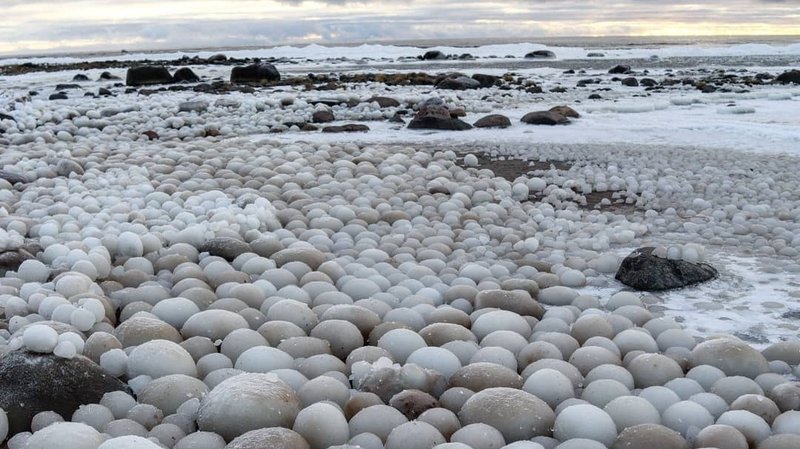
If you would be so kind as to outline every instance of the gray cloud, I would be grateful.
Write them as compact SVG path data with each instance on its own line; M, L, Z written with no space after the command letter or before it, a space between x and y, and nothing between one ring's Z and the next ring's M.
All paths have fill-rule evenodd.
M121 2L115 0L1 0L5 12L0 18L0 53L33 51L33 45L72 50L82 48L93 50L261 45L315 41L332 42L351 42L369 40L403 40L433 38L479 37L532 37L548 35L600 34L618 35L652 29L662 22L691 26L695 24L712 24L736 30L752 26L800 31L799 0L707 0L701 3L696 0L620 0L612 3L598 0L514 0L496 1L474 0L407 1L402 3L386 0L225 0L226 11L209 10L216 0L174 0L170 3L181 5L181 17L152 18L122 17L112 15ZM80 14L78 19L58 20L58 10L79 5L92 6L85 18ZM162 0L131 0L127 5L164 5ZM109 18L96 14L108 10ZM314 7L320 3L328 4L323 8ZM232 13L244 18L230 18Z

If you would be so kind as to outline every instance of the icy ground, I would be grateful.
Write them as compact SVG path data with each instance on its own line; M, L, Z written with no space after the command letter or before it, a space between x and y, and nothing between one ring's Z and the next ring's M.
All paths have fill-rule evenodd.
M376 83L349 84L332 91L305 90L301 87L282 86L247 94L236 92L224 96L191 92L163 92L148 96L124 93L124 88L92 81L79 92L110 86L115 97L84 97L71 91L69 100L46 100L56 83L68 83L77 72L71 71L0 77L0 109L17 119L16 129L0 136L2 168L36 176L36 165L19 154L36 148L52 165L60 158L89 154L98 147L126 152L144 150L152 158L161 147L173 152L191 152L193 139L216 142L220 150L237 147L237 138L277 145L295 143L411 146L425 152L485 153L493 157L538 161L579 161L575 169L534 172L555 189L566 190L571 180L595 192L611 182L602 175L618 170L618 190L630 192L633 206L607 215L623 229L637 229L635 239L617 238L614 230L598 249L622 256L642 244L682 244L694 241L705 244L708 261L721 270L720 278L704 285L655 295L653 307L679 319L698 336L729 332L757 345L795 337L800 326L800 265L796 262L800 243L800 198L797 172L800 162L800 85L732 86L730 90L703 94L691 86L678 85L654 91L620 85L596 60L586 60L586 49L552 48L560 60L592 68L574 73L551 67L514 68L512 76L542 87L543 93L508 90L439 91L427 86L388 86ZM780 74L800 58L800 44L781 47L763 45L708 48L618 49L603 51L609 59L630 60L636 78L703 77L719 70L743 76L761 73ZM363 100L375 95L387 96L412 105L434 95L466 110L464 120L470 123L491 112L509 116L513 127L500 130L474 129L466 132L414 131L386 120L396 112L363 103L357 107L334 106L335 123L368 123L369 133L349 134L306 133L289 127L275 134L281 123L307 121L317 100ZM409 71L420 62L397 60L415 57L422 50L403 47L353 47L333 49L313 46L236 53L229 56L288 57L303 62L277 67L286 76L326 70L399 73ZM459 72L504 75L504 63L489 56L522 53L544 47L524 45L468 49L478 60L430 63L429 73ZM570 105L583 115L567 127L534 127L518 122L525 113L562 104ZM549 243L540 237L542 255L556 261L570 257L562 244L577 235L566 231ZM582 291L606 298L623 287L606 274ZM671 58L712 58L728 62L713 66L665 68ZM194 66L195 72L206 80L227 79L230 66ZM556 209L569 209L578 229L585 227L592 214L553 199ZM203 113L177 111L183 101L205 101L209 106ZM661 190L646 190L641 169L647 169ZM159 142L147 142L141 133L153 129L161 136ZM212 127L220 131L220 137L203 138L201 132ZM33 89L42 93L28 102L17 101ZM582 79L598 79L599 83L578 87ZM95 81L102 70L82 71ZM756 65L774 58L784 65ZM330 61L342 57L343 69ZM443 48L444 52L457 53L464 50ZM602 99L586 99L595 91ZM123 59L134 60L142 55L126 55ZM648 198L648 191L664 197ZM146 57L178 57L169 54Z

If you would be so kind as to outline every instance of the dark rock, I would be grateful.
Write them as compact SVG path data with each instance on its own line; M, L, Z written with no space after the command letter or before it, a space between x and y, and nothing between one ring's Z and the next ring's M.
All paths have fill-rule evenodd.
M193 72L190 68L186 67L179 68L174 74L173 78L175 82L187 82L192 83L200 81L200 77Z
M432 98L422 103L418 112L408 125L408 129L423 129L446 130L467 130L473 128L469 124L451 116L451 112L448 107L444 105L443 100Z
M438 50L430 50L425 53L422 57L423 60L442 60L447 59L447 56L442 52Z
M43 411L54 411L65 417L71 416L80 405L98 403L104 394L111 391L126 390L125 384L109 374L88 358L78 355L71 359L60 358L51 354L36 354L23 351L13 351L0 358L0 405L8 415L10 435L30 430L30 422L34 415Z
M642 78L639 82L640 85L646 87L655 87L659 84L658 83L657 81L651 78Z
M621 80L621 84L625 86L632 87L638 87L639 83L637 79L633 77L629 77Z
M102 72L99 78L99 80L120 80L121 78L117 76L113 75L109 72L107 71L103 71L105 72Z
M305 131L308 132L313 131L317 131L319 128L315 125L309 123L302 124L304 125L300 127L301 131Z
M598 94L594 93L588 96L588 99L593 100L598 100L602 99L602 96Z
M609 69L608 73L611 74L626 74L631 72L631 67L626 65L617 65Z
M499 114L491 114L480 119L473 124L476 128L506 128L511 126L511 122L509 118L503 115Z
M361 132L366 132L371 129L366 125L360 124L346 124L339 126L328 126L323 128L322 131L324 133L338 133Z
M468 53L464 53L458 56L459 61L460 60L473 60L475 59L474 56Z
M80 89L81 86L77 84L58 84L55 86L55 90L59 91L66 90Z
M718 273L712 266L704 263L696 263L680 260L672 260L652 255L653 247L644 247L636 250L623 260L615 277L619 281L637 290L652 291L673 289L707 281L716 277Z
M331 122L335 120L335 116L331 111L325 110L316 110L312 115L312 123L326 123Z
M464 76L458 76L452 77L445 78L435 85L437 89L460 90L476 89L481 87L481 83L478 81L472 78Z
M207 252L211 255L221 257L229 261L233 260L240 255L248 252L252 252L251 246L246 242L230 237L215 237L204 242L199 249L202 252Z
M472 78L480 83L480 87L491 87L497 84L500 78L497 76L485 74L472 74Z
M559 105L561 106L556 106L549 109L550 112L554 112L563 116L563 117L574 118L579 118L580 114L572 108L568 106L564 105Z
M375 96L366 100L367 103L370 103L374 102L378 103L379 107L383 108L396 107L400 107L400 102L393 98L377 96Z
M0 255L0 270L17 270L24 260L35 259L36 256L24 249L20 248L21 249L3 251Z
M393 123L405 124L405 121L400 114L396 113L388 120L388 122Z
M439 402L432 396L428 393L414 389L407 389L393 395L388 404L402 413L409 420L415 420L424 412L429 409L439 407Z
M16 122L15 118L11 116L4 113L0 113L0 120L10 120Z
M143 132L142 134L148 137L149 140L155 140L159 139L159 136L157 132L150 130Z
M605 54L603 53L595 52L591 52L587 54L587 57L592 58L600 58L605 57Z
M231 83L265 83L277 81L281 79L280 74L274 65L265 62L245 66L237 66L232 69L230 79Z
M49 100L64 100L68 99L68 97L66 93L62 92L52 94L49 96Z
M782 73L775 78L775 82L783 84L789 84L791 83L796 84L800 84L800 70L793 70Z
M89 77L87 75L83 74L77 74L73 77L72 81L77 82L82 82L89 81Z
M109 96L113 95L111 91L109 89L103 88L99 88L98 91L98 95L101 96Z
M537 50L527 53L525 56L526 59L551 59L556 57L555 53L549 50Z
M534 111L536 112L531 112L522 117L521 121L528 124L537 125L554 125L567 124L569 123L569 119L558 113L550 111Z
M166 67L160 66L139 66L129 68L127 72L126 83L129 86L137 86L163 84L167 84L173 82L173 79Z
M207 58L207 62L211 64L220 63L227 61L228 59L226 55L219 53L221 54L215 54Z
M704 93L712 93L717 91L717 89L714 85L710 84L702 83L698 83L696 86L697 89Z

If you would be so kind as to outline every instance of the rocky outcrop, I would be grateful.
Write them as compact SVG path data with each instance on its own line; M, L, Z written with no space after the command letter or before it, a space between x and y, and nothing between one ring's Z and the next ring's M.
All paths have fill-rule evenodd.
M650 291L665 290L679 288L707 281L715 278L718 274L717 270L708 264L669 259L652 254L654 247L644 247L636 250L623 260L615 277L619 281L637 290Z

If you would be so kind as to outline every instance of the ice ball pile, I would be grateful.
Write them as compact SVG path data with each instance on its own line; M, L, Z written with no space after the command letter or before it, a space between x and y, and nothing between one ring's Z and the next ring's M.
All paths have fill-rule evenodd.
M460 168L456 152L396 147L296 143L284 145L246 140L169 140L156 145L138 139L138 122L107 118L99 137L74 112L56 122L70 121L76 140L69 145L39 135L36 143L14 145L1 155L4 166L35 175L31 182L6 192L0 225L8 234L38 240L43 251L0 278L0 302L9 327L0 331L4 350L21 350L67 358L85 356L128 384L131 393L115 392L64 417L47 410L35 416L30 431L9 436L8 448L60 447L67 449L124 447L245 448L264 440L274 447L321 449L345 445L373 448L680 447L688 443L714 446L721 437L754 447L797 447L800 346L792 340L759 351L731 335L703 337L662 315L632 292L593 296L584 286L608 286L620 260L612 250L656 241L667 257L702 261L705 246L733 245L774 256L784 269L792 269L800 238L795 180L774 175L796 161L743 156L757 170L747 172L713 151L701 155L677 150L653 156L621 147L604 152L570 151L576 162L568 173L546 169L529 179L505 180L484 169ZM647 212L629 215L580 207L583 192L624 191L626 200ZM83 169L55 177L54 160L68 158ZM563 148L530 149L526 157L563 157ZM542 202L523 200L524 189L542 193ZM726 174L739 174L742 182L727 184Z

